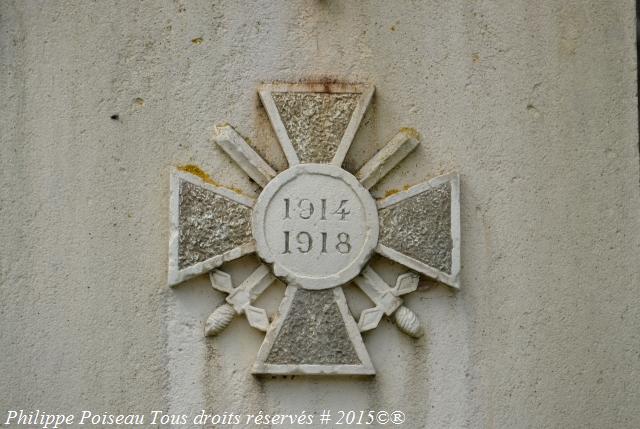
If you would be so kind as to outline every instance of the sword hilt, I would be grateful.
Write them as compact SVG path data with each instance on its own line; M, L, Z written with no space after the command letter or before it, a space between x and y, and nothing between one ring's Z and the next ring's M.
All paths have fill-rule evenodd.
M394 312L394 318L397 325L400 330L411 337L418 338L423 335L423 330L420 322L418 318L414 312L405 306L401 306Z
M220 306L210 315L205 324L205 336L214 336L218 334L224 330L231 322L235 316L236 312L230 304L226 303Z

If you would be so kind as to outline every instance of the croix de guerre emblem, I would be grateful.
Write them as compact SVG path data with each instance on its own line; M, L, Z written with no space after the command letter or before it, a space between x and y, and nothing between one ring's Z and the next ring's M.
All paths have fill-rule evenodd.
M230 125L216 127L215 142L263 189L256 200L214 183L187 169L175 169L171 174L169 284L173 286L197 275L208 273L213 287L228 294L226 302L214 311L205 324L205 335L215 335L222 331L237 314L244 314L251 326L267 333L252 370L256 374L376 374L360 333L376 328L384 315L392 317L400 330L413 337L420 337L422 330L418 317L403 304L402 296L417 289L419 272L455 288L459 288L460 242L459 176L454 173L440 176L377 200L368 191L418 145L417 132L403 129L353 175L341 167L374 91L373 86L362 84L267 84L260 87L259 94L288 162L288 169L278 173L263 160ZM217 269L226 262L256 252L263 263L239 285L234 285L229 274ZM254 301L277 277L287 284L285 295L272 322L264 309L254 306ZM389 285L367 263L374 252L405 266L409 271L398 276L395 284ZM349 311L342 286L354 282L372 300L373 306L361 313L357 322Z

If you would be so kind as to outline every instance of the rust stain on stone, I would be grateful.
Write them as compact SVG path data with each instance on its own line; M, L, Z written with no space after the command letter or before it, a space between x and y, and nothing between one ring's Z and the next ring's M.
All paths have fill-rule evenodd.
M342 93L351 91L353 85L361 85L367 82L354 82L341 80L340 78L323 75L312 76L305 78L299 79L295 81L281 81L277 80L268 83L277 84L293 84L291 83L314 85L322 86L322 93Z
M190 164L179 166L178 165L177 169L184 172L194 175L198 177L205 182L219 187L223 187L243 196L243 192L239 188L226 186L218 182L213 179L205 172L201 168L196 165Z
M181 166L177 167L178 170L186 172L196 176L203 180L205 182L217 186L222 186L218 182L214 181L210 176L199 167L195 165L191 164Z
M421 136L415 128L404 127L400 129L400 132L416 140L420 140Z
M399 189L390 189L386 191L384 196L385 198L398 193L401 192ZM406 184L402 186L402 191L406 191L410 189L412 185Z

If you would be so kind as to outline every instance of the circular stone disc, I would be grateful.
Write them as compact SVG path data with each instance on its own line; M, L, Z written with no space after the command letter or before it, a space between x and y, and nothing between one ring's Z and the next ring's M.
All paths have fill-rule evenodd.
M267 184L254 206L252 225L258 255L267 263L273 264L274 274L282 278L289 284L312 290L325 289L343 285L358 275L369 259L377 244L379 231L377 207L369 192L361 185L355 177L339 167L325 164L300 164L284 171Z

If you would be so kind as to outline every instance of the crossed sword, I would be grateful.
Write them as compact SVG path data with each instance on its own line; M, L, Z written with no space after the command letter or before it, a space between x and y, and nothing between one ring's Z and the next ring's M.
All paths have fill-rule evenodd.
M213 288L228 294L225 303L221 305L210 315L205 324L205 336L213 336L219 334L228 326L236 315L245 314L250 325L259 330L266 332L270 324L266 311L251 304L271 285L276 278L271 272L268 266L261 264L238 286L234 287L230 275L220 270L214 270L210 272L210 278ZM398 276L395 286L391 287L370 267L366 267L363 271L354 281L376 306L363 311L358 322L360 332L368 331L377 327L383 315L394 316L397 327L406 334L415 338L420 337L423 333L422 327L415 313L403 305L402 295L415 291L418 285L419 276L411 272Z

